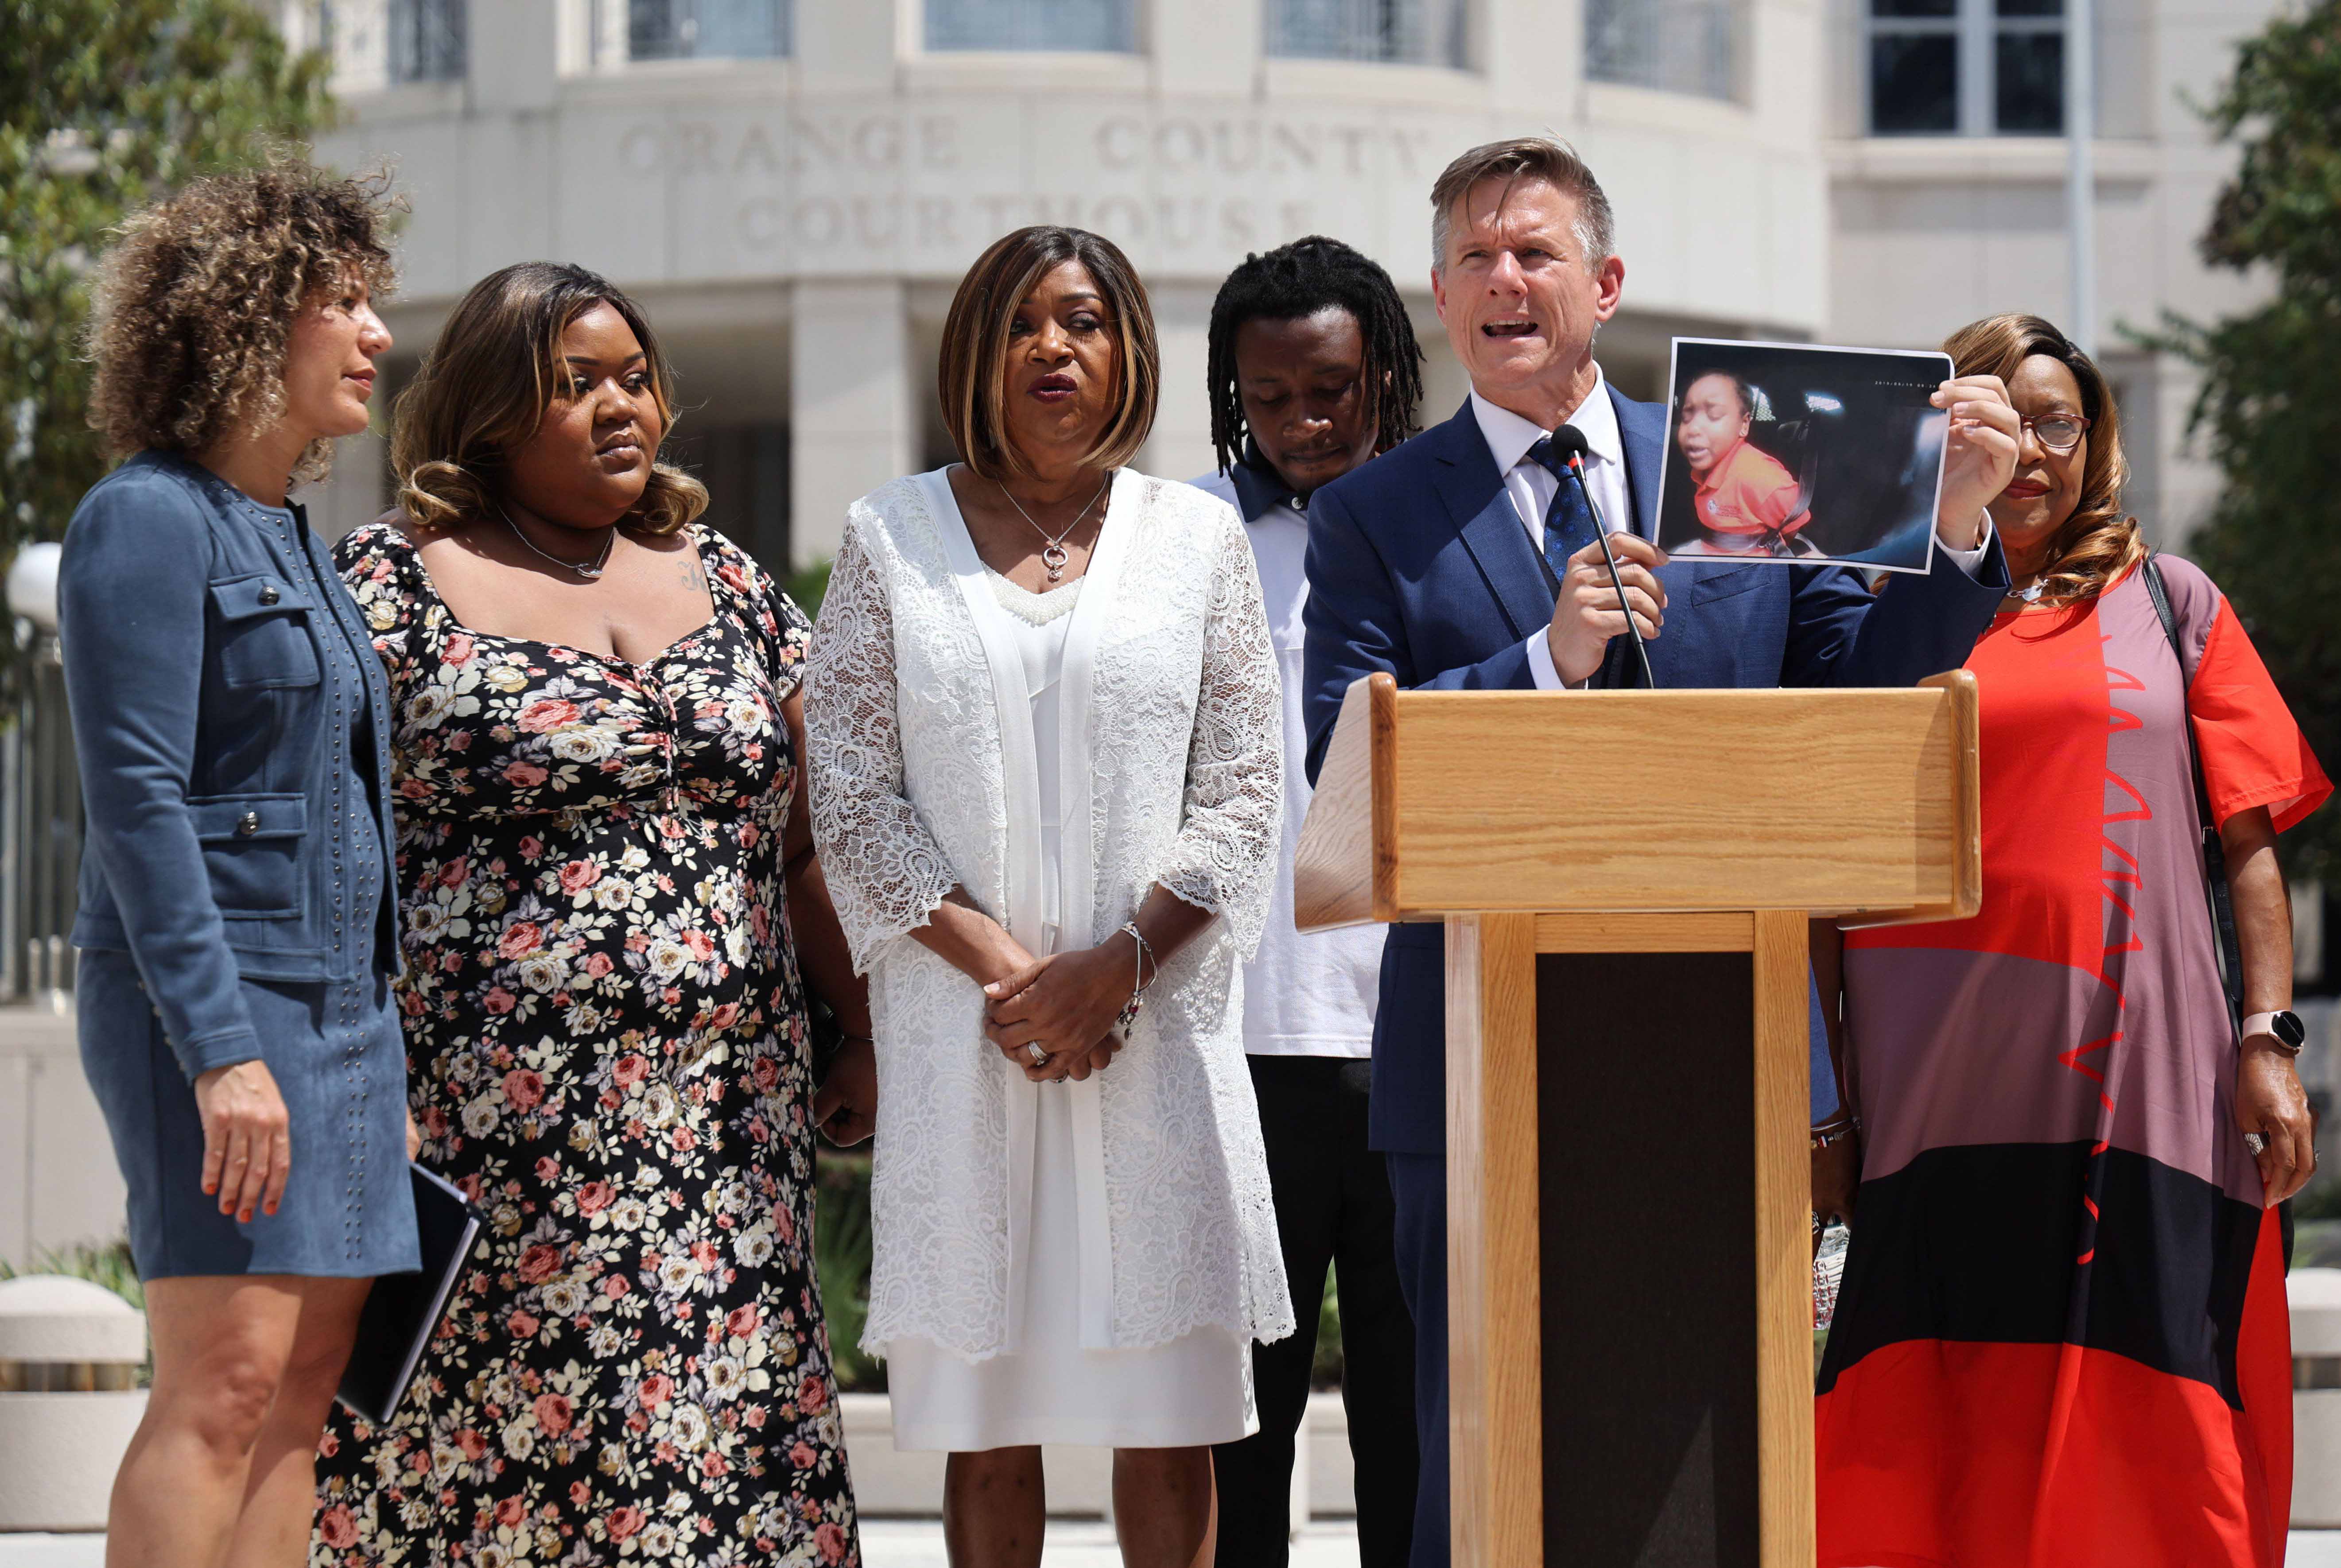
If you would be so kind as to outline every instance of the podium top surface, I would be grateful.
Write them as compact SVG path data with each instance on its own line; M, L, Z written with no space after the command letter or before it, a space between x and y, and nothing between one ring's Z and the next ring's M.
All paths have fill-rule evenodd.
M1302 930L1491 912L1800 910L1860 924L1966 917L1980 905L1980 847L1974 676L1961 670L1902 689L1543 692L1401 692L1386 674L1360 679L1349 691L1300 839L1295 870L1296 922Z

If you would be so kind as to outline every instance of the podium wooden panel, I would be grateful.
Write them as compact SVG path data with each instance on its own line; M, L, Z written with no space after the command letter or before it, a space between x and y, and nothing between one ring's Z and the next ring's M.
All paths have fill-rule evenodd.
M1974 680L1956 672L1908 690L1402 694L1382 674L1357 683L1347 697L1296 858L1296 921L1305 930L1375 921L1443 921L1446 937L1450 1479L1457 1568L1808 1568L1814 1560L1808 1126L1808 914L1866 923L1961 917L1978 907L1979 863Z

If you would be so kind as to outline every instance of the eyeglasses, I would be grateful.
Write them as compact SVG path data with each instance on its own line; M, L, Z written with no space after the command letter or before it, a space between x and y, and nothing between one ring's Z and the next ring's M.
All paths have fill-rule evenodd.
M2047 451L2061 454L2072 451L2094 423L2087 417L2070 415L2050 415L2038 418L2027 418L2022 421L2022 430L2030 433Z

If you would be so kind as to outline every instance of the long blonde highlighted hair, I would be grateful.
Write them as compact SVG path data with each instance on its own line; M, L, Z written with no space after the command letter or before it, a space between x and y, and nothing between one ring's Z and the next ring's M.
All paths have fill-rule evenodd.
M2071 604L2095 597L2131 569L2147 554L2138 522L2120 504L2129 470L2121 447L2118 413L2110 385L2096 363L2050 322L2037 315L2009 313L1985 318L1957 330L1943 342L1957 376L1990 375L2010 381L2025 360L2038 355L2053 358L2068 369L2080 387L2083 414L2090 420L2079 496L2072 514L2053 536L2039 578L2041 603Z

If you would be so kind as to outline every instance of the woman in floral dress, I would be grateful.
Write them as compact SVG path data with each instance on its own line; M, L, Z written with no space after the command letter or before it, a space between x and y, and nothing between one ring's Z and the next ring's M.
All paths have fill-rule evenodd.
M748 557L688 519L705 501L694 481L653 463L669 407L658 350L637 310L600 279L573 268L528 265L492 275L460 306L401 413L394 457L403 510L347 536L336 554L390 670L407 972L402 996L423 1159L471 1193L490 1217L484 1242L397 1421L381 1430L341 1413L328 1433L314 1564L858 1563L858 1539L812 1247L815 1124L850 1139L867 1126L867 1038L852 1044L816 1109L800 955L855 1036L870 1033L810 846L799 777L798 676L807 623Z

